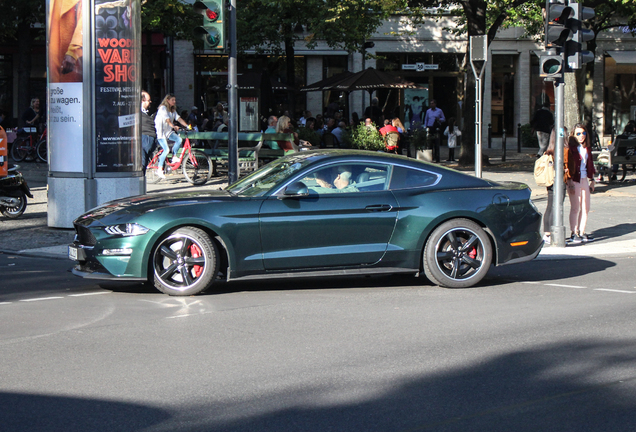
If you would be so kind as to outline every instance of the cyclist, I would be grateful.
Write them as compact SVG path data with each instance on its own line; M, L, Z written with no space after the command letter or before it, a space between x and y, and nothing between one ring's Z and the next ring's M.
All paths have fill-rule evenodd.
M174 94L169 93L164 98L160 105L155 117L155 127L157 135L157 139L163 150L159 160L159 166L157 174L160 178L165 178L163 170L163 166L169 150L168 144L168 140L175 141L172 149L173 157L173 162L178 161L177 153L181 145L182 140L176 132L179 128L176 124L177 121L186 128L188 127L187 123L180 117L176 110L176 98Z

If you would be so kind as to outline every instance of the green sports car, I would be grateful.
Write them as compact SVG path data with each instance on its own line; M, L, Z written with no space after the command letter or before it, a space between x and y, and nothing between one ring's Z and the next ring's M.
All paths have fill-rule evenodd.
M478 178L439 166L391 154L353 150L314 150L294 153L269 164L223 190L138 196L110 202L91 210L74 221L76 239L69 247L69 257L78 262L72 272L79 276L98 279L152 281L158 290L170 295L192 295L205 291L220 277L229 280L284 277L394 273L425 274L428 279L439 286L454 288L469 287L479 282L487 273L491 264L516 263L534 259L543 245L540 231L541 215L531 201L529 187L520 183L498 183Z

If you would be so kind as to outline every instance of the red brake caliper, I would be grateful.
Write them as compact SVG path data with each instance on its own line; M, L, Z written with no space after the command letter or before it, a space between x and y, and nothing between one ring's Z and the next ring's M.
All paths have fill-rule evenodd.
M475 259L477 255L477 251L475 247L473 247L471 251L468 254L468 255L471 259Z
M193 258L197 258L202 256L202 252L200 248L196 244L192 244L190 247L190 251L191 255ZM194 265L193 268L195 275L198 278L201 274L203 270L203 266L198 265Z

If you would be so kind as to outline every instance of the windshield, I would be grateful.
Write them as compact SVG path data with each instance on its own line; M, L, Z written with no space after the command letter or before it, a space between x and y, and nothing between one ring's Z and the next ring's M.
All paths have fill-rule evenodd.
M310 155L302 152L283 158L282 158L247 176L225 189L234 195L249 197L257 197L265 195L271 189L282 183L288 178L310 164Z

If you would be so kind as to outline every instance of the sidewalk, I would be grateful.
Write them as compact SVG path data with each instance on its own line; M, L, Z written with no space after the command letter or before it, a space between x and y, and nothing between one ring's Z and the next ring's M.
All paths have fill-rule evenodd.
M600 183L593 195L587 230L596 240L591 243L568 246L564 248L544 246L537 259L556 259L585 257L618 256L636 253L636 218L634 214L636 191L636 173L630 172L624 182ZM74 231L70 229L48 228L47 223L47 165L40 163L21 163L20 167L31 188L34 198L29 200L27 210L23 216L15 220L10 220L0 215L0 253L60 259L67 260L67 245L73 241ZM505 163L502 159L501 149L484 149L483 153L489 156L490 165L482 165L482 177L496 181L515 181L527 184L532 188L532 199L542 213L545 209L547 194L545 188L540 188L535 185L532 174L536 149L522 149L522 153L517 153L516 149L507 151ZM177 177L174 181L169 179L147 187L149 193L153 194L185 189L209 190L220 189L227 185L227 177L216 177L203 186L192 186L181 177ZM457 163L444 163L447 148L442 148L442 164L474 175L474 167L458 167ZM569 203L567 198L564 203L564 223L567 237L569 234Z

